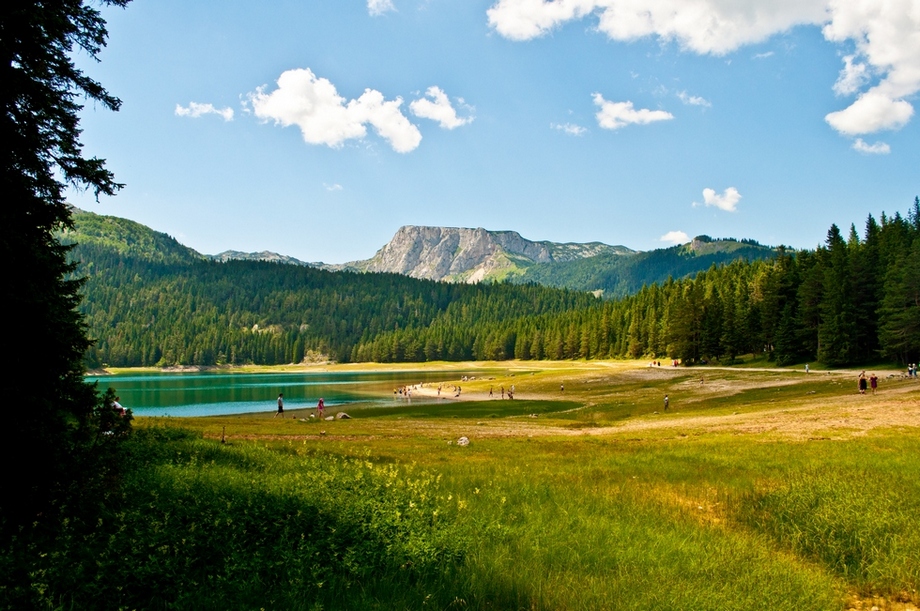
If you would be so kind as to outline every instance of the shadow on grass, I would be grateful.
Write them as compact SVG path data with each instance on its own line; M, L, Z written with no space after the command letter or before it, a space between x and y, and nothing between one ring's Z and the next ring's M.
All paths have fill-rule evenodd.
M350 416L363 418L491 418L504 418L534 414L541 415L556 414L580 408L580 403L571 401L517 400L473 401L465 402L445 401L434 403L403 404L390 407L359 407L347 410Z

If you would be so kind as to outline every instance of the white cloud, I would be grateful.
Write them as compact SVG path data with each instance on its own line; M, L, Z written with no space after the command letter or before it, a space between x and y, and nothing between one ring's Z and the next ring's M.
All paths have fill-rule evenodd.
M501 35L514 40L526 40L542 36L565 23L590 16L597 19L597 29L613 40L628 41L651 36L665 42L674 41L683 49L702 54L724 55L744 45L760 42L775 34L803 24L823 26L822 32L827 41L855 47L855 53L844 58L844 66L834 90L847 95L858 93L868 82L867 75L877 75L879 82L861 95L850 107L825 117L831 127L846 134L865 134L884 129L899 129L912 116L912 107L906 99L920 90L920 7L917 0L772 0L768 2L749 0L496 0L487 12L489 24Z
M487 12L489 24L502 35L513 40L526 40L542 36L566 22L592 15L598 18L597 29L614 40L627 41L654 35L665 41L675 41L684 48L700 53L725 54L743 45L764 40L773 34L803 23L823 23L825 14L824 0L774 0L770 2L755 2L747 0L499 0Z
M599 126L605 129L616 130L631 124L646 124L654 122L674 119L673 115L665 111L644 109L635 109L631 101L619 102L611 102L604 99L601 94L595 92L593 96L595 104L601 108L596 114Z
M776 53L773 51L767 51L769 52L759 53L754 55L752 59L765 59L773 56Z
M328 79L316 77L310 69L294 69L283 72L277 80L277 89L267 94L262 86L248 96L254 113L259 119L270 120L283 126L298 125L305 141L311 144L325 144L334 148L340 147L346 140L364 138L367 133L366 125L370 124L381 137L388 141L394 150L402 153L409 152L417 148L422 138L421 133L400 110L402 98L387 101L379 91L368 89L357 99L347 101L337 93L335 86Z
M689 236L685 232L681 231L670 231L659 238L660 241L670 243L676 245L684 244L690 241Z
M682 91L677 94L677 97L685 104L690 105L708 107L706 108L713 106L709 101L701 97L689 95L686 91Z
M851 95L859 91L866 83L870 77L868 68L865 63L858 62L854 62L855 55L848 55L843 58L845 64L843 69L840 72L838 78L833 87L834 92L838 95L842 96Z
M331 184L323 183L323 185L326 190L331 192L344 190L343 189L342 185L335 183Z
M202 104L202 103L191 102L187 108L177 104L174 111L176 116L185 116L193 118L198 118L204 115L213 114L221 116L225 121L229 121L233 119L234 113L233 109L228 107L221 109L215 107L209 103Z
M461 119L457 114L445 92L435 85L426 90L426 97L415 100L409 106L412 113L419 117L437 121L442 128L451 130L470 123L475 119L472 115ZM460 104L464 102L459 99Z
M704 206L713 206L726 211L732 212L736 211L738 203L742 197L735 187L729 187L721 195L716 193L716 191L710 188L703 189ZM694 202L692 206L699 206L699 203Z
M914 112L912 105L904 100L893 99L881 91L876 87L859 96L855 102L843 110L830 113L824 119L837 131L846 135L855 135L871 133L888 129L898 129L904 126L910 119Z
M852 148L857 151L868 154L890 154L890 147L887 143L881 142L877 142L871 145L867 143L860 138L857 138L853 143Z
M367 0L367 5L368 11L371 16L379 16L391 11L395 11L396 9L391 0Z
M576 124L568 123L561 124L551 123L550 125L551 129L562 131L569 135L576 136L580 136L588 132L586 128Z

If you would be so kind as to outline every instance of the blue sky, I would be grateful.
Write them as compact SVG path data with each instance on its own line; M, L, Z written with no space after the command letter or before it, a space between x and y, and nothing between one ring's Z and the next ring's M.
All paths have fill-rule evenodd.
M370 257L404 224L513 229L528 239L578 242L599 241L647 251L702 234L811 248L822 242L831 223L861 228L867 215L906 210L920 190L920 118L914 116L920 88L920 0L454 0L307 0L275 2L137 0L124 9L105 9L110 38L98 64L78 56L79 65L124 101L119 113L86 107L82 121L86 153L103 157L125 187L118 196L96 202L86 194L73 194L72 201L86 210L130 218L165 232L201 252L271 250L309 261L342 262Z

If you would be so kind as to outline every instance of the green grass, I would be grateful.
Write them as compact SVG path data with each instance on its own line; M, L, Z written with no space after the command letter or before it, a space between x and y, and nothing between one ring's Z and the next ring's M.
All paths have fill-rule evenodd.
M349 415L362 418L404 418L427 419L452 418L502 418L534 414L543 415L553 414L578 409L582 404L572 401L524 400L495 400L493 401L471 401L417 402L413 404L402 404L390 407L358 407L345 410Z
M49 608L85 608L105 599L111 608L238 609L717 610L843 610L850 597L876 595L920 604L920 571L920 460L918 427L881 429L819 441L764 432L713 431L693 424L696 417L796 410L806 398L818 406L808 416L830 418L853 391L848 378L748 371L707 371L703 390L693 384L698 372L645 373L630 376L593 370L576 380L572 371L540 372L514 381L532 395L551 395L566 378L566 399L441 402L348 408L353 420L304 424L258 416L143 421L124 458L126 473L107 519L62 541L55 556L42 560L34 578ZM666 418L674 427L618 430L620 426ZM671 395L674 414L654 414L665 391ZM911 394L902 394L892 409L917 403ZM467 448L452 443L462 433L473 440ZM231 438L226 445L215 439L225 427ZM489 391L471 382L464 392ZM589 435L592 426L607 427L601 435Z

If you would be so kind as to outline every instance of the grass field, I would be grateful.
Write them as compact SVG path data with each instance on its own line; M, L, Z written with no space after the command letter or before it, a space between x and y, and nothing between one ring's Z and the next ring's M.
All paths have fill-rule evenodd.
M73 545L92 552L93 566L67 589L48 583L50 606L78 607L86 595L105 596L115 608L435 609L566 610L617 609L916 610L920 596L920 383L883 376L878 395L858 395L854 373L729 369L650 368L631 363L521 363L500 377L461 382L465 400L435 399L383 408L349 407L350 420L314 421L303 411L284 421L266 415L138 421L118 512ZM515 384L515 400L488 399L488 392Z

